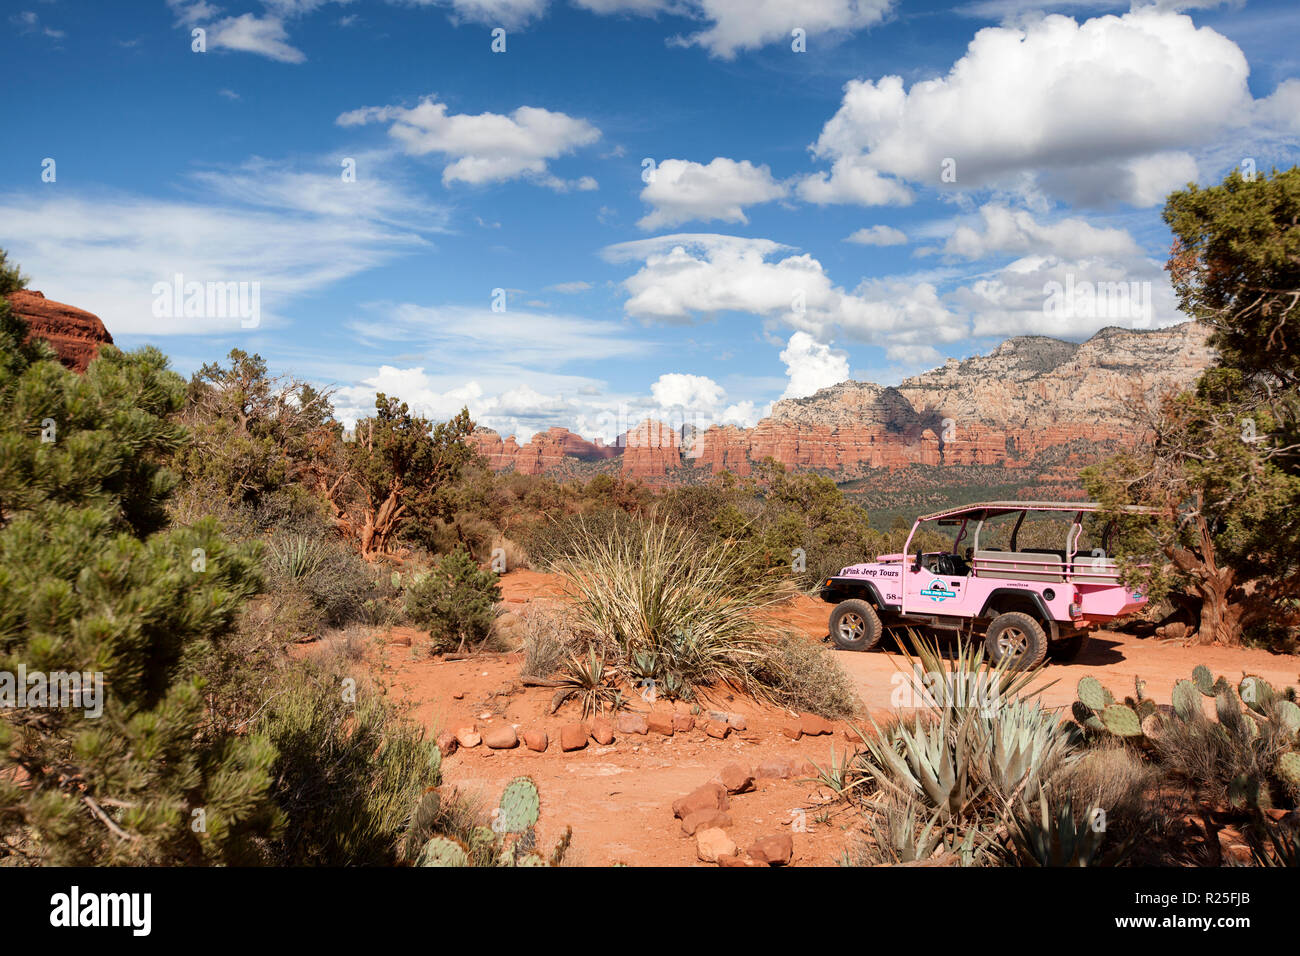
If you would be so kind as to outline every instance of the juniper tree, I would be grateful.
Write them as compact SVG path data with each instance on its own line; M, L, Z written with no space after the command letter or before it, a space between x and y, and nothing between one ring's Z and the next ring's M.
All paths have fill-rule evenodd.
M355 541L366 558L385 552L405 526L427 530L434 522L452 518L457 502L453 488L475 456L466 440L475 427L466 409L442 424L412 413L406 404L379 392L376 398L376 415L358 422L349 442L341 442L337 474L321 480L321 489L333 507L340 532Z
M1153 441L1084 472L1089 493L1114 506L1137 503L1157 506L1165 517L1138 525L1111 509L1125 531L1123 552L1157 551L1169 561L1147 576L1149 584L1184 589L1200 622L1196 640L1237 643L1244 629L1257 628L1266 639L1300 623L1300 391L1300 168L1247 179L1234 170L1220 185L1204 189L1193 186L1170 195L1163 214L1175 237L1167 268L1184 312L1208 324L1219 358L1190 391L1161 397L1146 419Z
M258 588L255 552L226 542L210 519L188 527L166 528L165 503L177 480L162 464L183 445L187 433L172 417L184 399L185 384L152 347L128 354L106 345L83 376L65 369L43 342L25 346L26 325L0 298L0 595L0 674L102 673L102 716L88 716L86 707L46 706L0 708L0 858L67 864L192 863L246 860L253 838L274 831L279 817L267 794L275 751L262 735L216 736L204 732L204 693L194 668L230 631L242 602ZM12 285L18 280L0 256L0 281Z

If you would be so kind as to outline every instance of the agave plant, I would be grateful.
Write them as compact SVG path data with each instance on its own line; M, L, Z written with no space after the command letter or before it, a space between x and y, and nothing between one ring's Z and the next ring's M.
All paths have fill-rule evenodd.
M1103 816L1093 807L1082 818L1076 820L1072 803L1067 797L1054 807L1047 790L1043 789L1038 792L1039 814L1034 817L1027 804L1023 804L1021 813L1012 817L1010 829L1011 842L1018 862L1028 866L1065 867L1110 866L1120 862L1132 847L1130 842L1119 844L1106 853L1102 852L1106 835Z
M605 709L617 710L622 706L622 693L610 683L611 669L607 667L605 659L592 649L585 658L580 655L572 656L560 672L561 685L552 698L551 713L555 712L570 698L576 696L581 700L583 717L587 717L598 713Z
M862 749L849 773L846 794L876 792L876 802L894 806L914 804L937 815L936 819L955 834L958 844L968 836L986 850L991 834L1003 833L1014 802L1035 798L1053 775L1076 757L1077 731L1060 724L1054 714L1032 698L1039 692L1029 686L1042 680L1039 670L1012 671L1007 661L996 665L986 659L982 648L961 641L952 657L945 657L934 642L912 633L901 642L905 667L918 709L911 718L881 728L870 718L874 734L862 734Z
M870 846L864 848L865 861L893 865L946 862L945 857L962 866L978 865L986 856L994 842L976 827L967 828L960 836L940 822L940 814L937 810L926 819L913 802L885 809L883 827L875 814L867 816L867 829L870 836Z

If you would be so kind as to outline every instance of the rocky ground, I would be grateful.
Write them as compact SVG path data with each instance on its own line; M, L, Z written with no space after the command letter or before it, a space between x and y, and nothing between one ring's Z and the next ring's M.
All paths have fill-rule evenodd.
M428 657L418 631L399 627L378 638L366 655L377 675L449 752L443 764L448 783L492 806L508 780L525 773L537 781L543 801L538 844L547 848L571 825L574 834L569 860L580 865L737 865L760 864L827 865L836 862L856 837L858 821L815 783L816 767L842 758L855 736L846 723L833 724L727 693L702 701L696 715L688 705L635 701L637 714L583 724L573 703L550 715L551 689L521 685L519 654L444 661ZM1173 683L1201 663L1233 680L1245 672L1259 674L1276 686L1300 683L1300 657L1243 649L1189 647L1102 631L1074 663L1048 666L1041 691L1044 702L1068 710L1079 677L1091 673L1118 696L1131 693L1136 676L1145 680L1147 696L1167 704ZM878 720L892 716L899 654L834 652L853 679L867 711ZM514 571L501 580L505 602L516 610L529 602L558 600L558 580L534 571ZM825 636L829 605L801 596L783 616L814 640Z

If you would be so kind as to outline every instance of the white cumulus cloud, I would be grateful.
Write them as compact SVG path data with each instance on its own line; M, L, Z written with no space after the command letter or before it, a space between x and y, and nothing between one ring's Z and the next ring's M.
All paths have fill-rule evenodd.
M707 164L675 159L663 160L656 168L652 179L641 192L641 200L655 208L637 223L646 230L678 225L692 220L748 223L743 207L779 199L786 195L786 188L773 178L767 166L755 166L749 162L717 157Z
M476 185L528 177L552 188L595 189L596 181L586 176L571 184L549 174L548 162L596 141L602 133L588 121L539 107L521 106L508 115L487 112L479 114L449 114L447 105L428 95L415 107L390 106L362 108L343 113L335 121L342 127L358 126L374 122L389 123L389 133L409 155L442 154L448 161L441 176L446 186L458 181Z

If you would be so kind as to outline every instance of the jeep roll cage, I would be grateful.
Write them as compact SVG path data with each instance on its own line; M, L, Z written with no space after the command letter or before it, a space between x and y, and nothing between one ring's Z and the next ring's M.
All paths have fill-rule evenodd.
M904 575L921 572L924 555L918 548L914 563L910 558L912 541L923 524L929 522L959 527L950 554L960 556L959 547L970 533L972 543L969 550L969 574L978 577L1060 581L1064 583L1119 583L1119 569L1106 555L1106 547L1115 529L1114 521L1109 522L1104 532L1101 552L1080 561L1077 545L1083 530L1083 515L1105 511L1098 502L991 501L972 504L917 517L898 558ZM1039 549L1018 550L1018 536L1026 516L1032 512L1073 515L1062 552ZM997 548L980 549L980 538L988 519L1009 514L1018 514L1011 531L1007 551ZM1153 516L1160 513L1158 509L1138 506L1127 506L1121 509L1125 514ZM900 589L900 614L907 615L907 588Z

